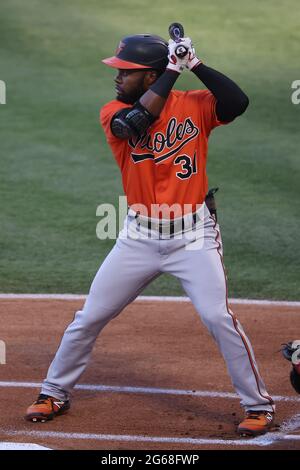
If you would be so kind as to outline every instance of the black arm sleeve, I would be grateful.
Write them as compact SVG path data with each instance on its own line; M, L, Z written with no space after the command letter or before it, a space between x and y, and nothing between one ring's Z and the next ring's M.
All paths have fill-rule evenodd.
M232 120L244 113L249 104L249 100L245 93L242 91L236 83L221 73L201 63L192 69L195 74L213 94L217 100L216 109L217 118L221 121L227 122Z
M155 119L138 101L132 108L126 108L119 111L114 115L111 121L111 130L113 135L121 139L128 139L135 136L139 137L145 133Z

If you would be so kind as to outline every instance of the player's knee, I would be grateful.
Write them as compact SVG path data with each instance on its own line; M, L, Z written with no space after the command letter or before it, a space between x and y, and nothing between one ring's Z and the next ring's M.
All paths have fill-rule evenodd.
M209 305L205 306L201 305L198 311L203 322L210 331L213 332L219 328L223 323L227 321L227 317L229 318L226 308L226 304L222 303L222 304Z

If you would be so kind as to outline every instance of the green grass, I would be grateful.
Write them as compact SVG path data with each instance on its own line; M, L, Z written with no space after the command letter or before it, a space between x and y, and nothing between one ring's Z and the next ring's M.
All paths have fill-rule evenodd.
M86 292L96 270L114 243L96 239L96 207L102 203L116 203L122 192L120 175L98 123L99 108L113 96L113 71L100 63L101 58L112 55L122 35L143 32L152 32L167 37L168 23L179 19L186 27L186 33L192 37L199 55L206 63L235 79L250 97L250 106L245 115L232 124L213 131L210 142L208 172L211 186L219 185L218 203L229 278L230 296L299 300L299 255L297 249L299 229L299 126L300 106L291 105L291 82L299 78L299 34L300 11L296 0L281 2L276 0L190 1L186 9L179 0L164 2L77 0L71 2L54 0L11 0L1 3L0 26L0 78L7 84L7 104L0 106L1 165L0 172L1 227L0 236L0 291L5 292ZM176 280L164 275L146 290L146 294L177 295L181 290ZM177 84L180 89L202 87L192 74L184 73Z

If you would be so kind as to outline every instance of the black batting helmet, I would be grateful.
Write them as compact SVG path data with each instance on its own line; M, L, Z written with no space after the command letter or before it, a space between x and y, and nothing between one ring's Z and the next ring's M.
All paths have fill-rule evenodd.
M139 35L127 36L121 40L114 56L101 61L111 67L121 69L143 69L148 68L161 70L165 69L168 63L168 44L164 39L156 35L144 34L137 34Z

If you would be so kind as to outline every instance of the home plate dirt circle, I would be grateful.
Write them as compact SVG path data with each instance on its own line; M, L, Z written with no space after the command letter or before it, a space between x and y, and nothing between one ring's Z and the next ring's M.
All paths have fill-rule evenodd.
M239 439L235 428L244 415L231 383L223 360L214 342L200 320L190 302L138 300L130 305L115 319L106 326L96 342L91 362L74 392L71 409L67 414L44 424L27 423L24 419L25 409L34 401L66 327L72 320L76 311L82 308L84 299L28 298L0 298L1 338L6 347L6 362L1 364L0 405L1 420L0 440L4 446L31 444L53 449L127 449L162 450L229 449L300 449L299 428L300 396L295 393L289 382L290 363L283 359L279 351L282 343L295 339L295 332L300 332L300 306L296 304L270 304L232 303L231 308L242 324L253 345L259 368L270 394L275 397L277 409L275 425L272 432L254 439Z

